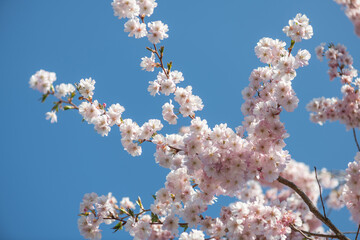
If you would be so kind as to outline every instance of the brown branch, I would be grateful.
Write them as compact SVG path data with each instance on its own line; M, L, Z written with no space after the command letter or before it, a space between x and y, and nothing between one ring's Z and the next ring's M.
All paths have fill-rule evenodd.
M326 218L327 218L325 209L324 202L322 196L322 191L320 183L318 178L317 171L316 167L314 167L315 172L315 176L318 184L320 195L321 202L323 210L324 216Z
M360 152L360 148L356 135L355 128L353 128L353 134L356 145L359 152Z
M77 105L72 102L73 98L75 95L73 97L69 97L67 100L67 101L61 98L55 97L59 100L57 101L59 105L62 105L63 103L68 104L70 104L73 108L78 110L80 108ZM52 86L51 92L50 90L47 94L49 94L55 96L55 90L53 89L54 87ZM86 100L90 101L87 99L86 99Z
M60 106L62 103L69 104L75 108L73 109L77 109L78 110L79 109L78 106L73 103L71 102L73 101L66 101L62 99L60 99L59 102Z
M277 180L278 181L283 184L294 190L303 200L307 205L308 206L310 211L321 221L333 231L338 239L345 240L351 240L345 236L330 220L322 215L317 208L305 193L296 185L292 182L280 176L279 176Z

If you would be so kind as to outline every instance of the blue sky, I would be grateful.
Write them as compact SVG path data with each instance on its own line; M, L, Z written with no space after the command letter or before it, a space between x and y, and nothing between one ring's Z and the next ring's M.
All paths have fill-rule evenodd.
M117 102L125 107L124 117L133 119L140 124L151 118L161 119L161 106L169 99L164 96L151 97L147 92L148 81L154 80L157 74L141 71L139 65L141 57L150 55L145 47L150 45L146 39L136 40L128 37L123 31L124 20L118 20L114 15L109 1L79 0L48 1L34 0L0 0L0 77L1 81L0 98L3 108L1 115L0 156L0 238L12 240L19 239L82 239L76 225L79 206L84 193L93 192L104 194L111 192L119 199L126 195L135 200L139 194L147 207L151 202L151 195L163 186L168 171L155 164L153 156L154 146L144 144L142 157L133 158L122 149L119 130L114 127L108 137L100 137L91 126L81 122L81 116L75 112L61 112L58 116L58 124L52 124L45 120L45 113L51 109L51 99L40 105L40 94L30 89L28 83L30 76L40 69L57 72L57 83L74 83L83 78L93 77L96 81L95 97L109 105ZM234 128L242 123L243 117L240 108L242 103L241 90L248 85L248 78L252 69L263 65L258 61L253 50L258 40L263 37L277 38L290 42L281 29L299 12L308 16L314 29L314 38L295 45L295 49L308 49L313 55L309 66L299 70L293 86L300 100L298 109L292 113L283 113L282 118L290 135L286 142L287 148L295 160L305 162L312 168L345 169L357 152L351 132L338 123L328 123L321 127L310 122L305 106L314 97L327 96L340 96L340 83L328 81L326 63L321 63L316 59L313 49L322 42L344 43L354 58L354 67L360 67L360 39L354 34L352 25L338 5L332 1L295 0L223 1L172 1L158 0L158 6L150 20L161 20L169 25L169 38L163 42L165 49L165 59L173 62L173 69L184 72L185 81L182 86L192 85L194 94L202 98L206 108L198 115L206 119L210 126L224 122ZM341 213L333 212L331 216L343 231L355 230L356 226L348 221L348 211ZM103 226L104 239L131 239L127 233L112 234L108 226ZM177 132L179 126L165 128L163 132ZM182 124L190 123L187 118ZM220 205L229 202L225 199Z

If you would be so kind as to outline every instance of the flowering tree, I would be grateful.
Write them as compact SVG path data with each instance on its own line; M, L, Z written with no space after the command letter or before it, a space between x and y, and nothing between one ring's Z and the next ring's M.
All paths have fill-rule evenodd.
M166 124L176 124L179 117L189 118L189 126L183 126L179 132L170 134L162 133L163 123L158 119L151 119L140 126L132 119L125 117L125 108L118 103L109 106L94 98L95 80L90 78L82 79L75 85L62 83L54 86L57 74L43 70L37 72L30 78L30 86L42 93L42 102L52 95L56 98L52 110L45 115L52 123L57 122L57 113L61 110L76 110L88 124L94 125L94 129L102 136L107 136L115 125L120 128L122 145L127 152L135 157L142 154L142 144L154 144L156 150L154 156L159 165L170 170L163 188L158 190L150 207L145 207L140 197L136 201L138 208L125 196L119 203L112 194L99 196L95 193L85 194L81 204L78 224L80 232L86 239L101 239L101 223L112 224L115 231L124 229L136 239L262 239L350 239L335 226L325 213L325 203L332 208L340 208L346 205L354 221L360 226L360 154L356 154L355 161L349 164L344 181L342 174L329 172L325 169L312 171L305 164L296 162L284 148L288 135L280 117L282 111L292 112L297 106L299 101L292 86L298 68L307 66L311 55L309 51L300 49L295 53L295 47L313 36L313 30L306 15L298 14L282 29L288 38L289 45L279 39L261 38L255 48L255 54L265 66L252 70L249 79L249 86L242 91L244 102L241 109L245 117L242 125L233 130L223 123L210 128L205 120L197 113L205 107L200 97L193 94L192 86L183 86L184 75L175 69L171 61L165 61L165 47L159 44L168 37L168 26L160 21L146 22L157 6L156 0L113 0L112 5L116 17L127 19L123 29L131 37L149 39L148 54L140 60L142 69L151 72L159 70L156 80L149 82L148 92L153 96L161 94L172 98L162 106L162 117ZM357 115L360 98L359 88L360 82L351 57L343 45L319 45L316 51L318 58L328 58L330 80L341 78L343 99L315 99L307 105L312 121L321 124L327 120L338 120L354 131L354 136L357 143L354 127L358 127L360 120ZM219 217L215 218L206 215L207 207L216 203L216 197L223 195L233 197L235 201L228 206L222 207ZM328 188L332 191L325 201L322 195L322 188ZM358 229L353 231L357 240L359 233ZM322 209L317 208L318 200Z

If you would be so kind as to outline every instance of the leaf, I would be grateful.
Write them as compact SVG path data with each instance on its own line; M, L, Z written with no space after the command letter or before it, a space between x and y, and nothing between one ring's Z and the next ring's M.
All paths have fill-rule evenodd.
M75 91L71 93L70 97L71 99L75 97L76 93Z
M87 216L91 213L87 212L84 212L86 213L81 213L77 215L79 216Z
M294 47L295 43L294 39L293 41L292 39L291 42L290 48L292 49Z
M188 228L188 224L186 223L179 223L179 226L184 228L183 232L184 231L185 232Z
M120 222L116 224L112 229L116 229L115 230L113 233L117 232L118 230L122 230L123 228L122 222Z
M156 199L156 195L152 195L152 196L154 199L155 201Z
M146 47L146 49L154 53L156 51L148 47Z
M135 215L133 210L131 209L127 209L129 215L135 218Z
M65 110L67 110L74 109L74 107L70 105L67 105L62 108Z
M152 223L156 223L159 222L159 218L158 215L151 212L151 219Z
M144 209L143 206L142 202L140 197L138 195L138 200L136 202L142 210Z
M161 55L162 56L163 56L164 48L164 46L161 46L159 50L159 51Z
M168 71L170 71L172 67L172 60L171 62L167 64Z
M119 209L122 214L131 215L122 207Z
M42 97L41 102L43 103L49 95L49 93L45 94L43 94Z
M61 103L57 102L54 102L54 107L53 105L52 111L56 110L54 111L58 112L59 110L59 104Z

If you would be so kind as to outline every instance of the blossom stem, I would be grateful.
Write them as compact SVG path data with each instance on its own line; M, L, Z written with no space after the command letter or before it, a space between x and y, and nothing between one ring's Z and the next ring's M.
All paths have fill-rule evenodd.
M291 43L289 49L288 47L289 57L295 44L295 41L293 40L291 40Z
M331 220L321 214L317 208L309 198L297 185L290 181L280 176L279 176L277 180L279 182L287 186L292 189L302 198L305 203L309 208L310 211L321 221L333 231L338 239L345 240L351 240L345 236L331 221Z
M359 235L360 229L360 224L359 224L356 235L355 240L357 240Z

